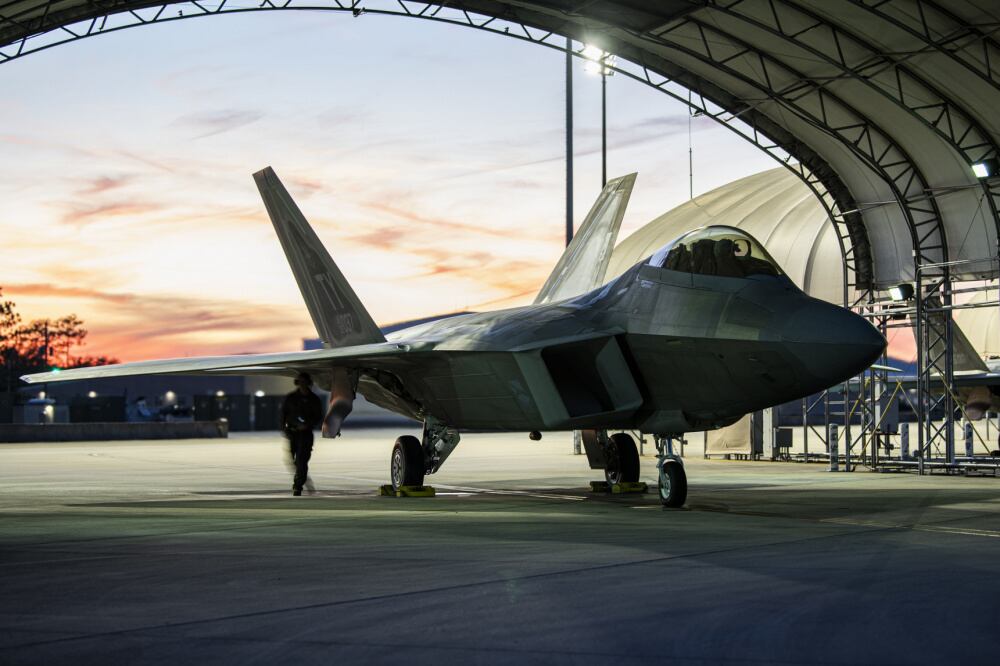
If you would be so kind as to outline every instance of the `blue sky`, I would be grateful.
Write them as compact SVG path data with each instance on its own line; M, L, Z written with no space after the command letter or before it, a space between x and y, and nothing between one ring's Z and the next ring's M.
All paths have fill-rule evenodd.
M0 251L0 285L29 318L77 312L92 331L87 353L108 353L129 360L161 356L293 349L314 332L249 174L268 164L274 167L378 322L385 323L462 308L490 308L528 302L562 252L564 216L564 56L552 50L471 29L409 19L300 12L264 12L182 21L122 31L50 49L0 66L6 93L0 109L0 228L6 239ZM623 226L623 236L688 198L687 109L661 93L619 75L609 80L609 177L637 170L640 176ZM693 121L695 194L775 165L748 143L702 117ZM600 188L600 85L575 64L576 220L581 221Z

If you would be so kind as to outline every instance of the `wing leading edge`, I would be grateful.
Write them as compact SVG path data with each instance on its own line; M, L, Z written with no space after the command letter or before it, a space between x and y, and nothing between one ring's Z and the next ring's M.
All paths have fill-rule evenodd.
M340 367L375 367L391 365L394 359L398 359L408 352L408 346L385 342L340 348L293 352L153 360L104 366L99 366L25 375L20 378L28 384L61 382L87 379L158 374L184 374L188 375L211 374L267 374L293 376L301 371L314 372L328 369L332 360Z

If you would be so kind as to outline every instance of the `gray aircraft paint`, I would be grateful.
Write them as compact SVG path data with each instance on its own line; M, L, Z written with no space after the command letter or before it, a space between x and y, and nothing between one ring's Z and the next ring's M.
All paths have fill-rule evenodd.
M320 338L329 348L384 341L381 331L364 308L353 290L272 169L268 166L253 176Z
M842 308L808 297L782 274L729 277L683 272L641 262L607 284L567 298L499 311L458 316L399 331L384 341L358 299L270 169L255 176L279 236L321 337L335 348L314 351L142 362L25 376L28 383L138 374L286 374L309 370L322 386L334 368L351 369L359 374L358 391L375 404L416 419L430 418L455 428L502 430L633 429L656 434L677 434L726 426L747 412L799 398L852 377L879 357L886 342L867 321ZM608 243L608 233L620 223L623 205L610 216L610 224L588 242ZM628 177L608 185L627 195L632 185ZM746 237L748 244L757 242L736 228L721 231ZM350 331L336 324L351 316ZM576 274L564 265L556 268L563 275ZM366 344L346 344L344 340L361 340ZM329 290L316 290L317 281Z

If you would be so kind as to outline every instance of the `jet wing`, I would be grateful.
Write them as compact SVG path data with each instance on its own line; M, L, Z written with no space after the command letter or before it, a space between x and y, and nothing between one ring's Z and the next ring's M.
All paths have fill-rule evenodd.
M535 299L534 304L550 303L581 295L603 284L610 259L637 174L633 173L609 181L601 193L576 234Z
M986 386L1000 388L1000 372L969 372L967 373L956 373L953 377L953 386L957 388L965 387ZM905 376L897 380L904 389L914 389L918 387L917 376ZM939 375L933 375L930 380L931 389L943 385Z
M230 374L234 375L263 374L286 376L294 376L299 372L319 372L328 370L334 360L339 367L397 367L411 348L407 345L385 342L329 349L279 353L238 355L154 360L103 366L97 366L25 375L20 378L28 384L48 383L112 377L167 374L212 375Z

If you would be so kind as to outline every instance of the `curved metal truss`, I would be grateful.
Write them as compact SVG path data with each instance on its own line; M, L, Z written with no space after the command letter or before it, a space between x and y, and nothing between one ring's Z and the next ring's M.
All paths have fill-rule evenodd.
M1000 89L1000 42L989 35L997 28L993 25L988 32L963 20L940 3L932 0L848 0L853 4L906 32L924 44L920 51L936 52L955 62L995 88ZM977 49L981 54L981 60L973 55L969 47L977 44Z
M866 39L830 22L814 12L785 0L768 0L768 12L755 11L747 0L712 2L712 9L800 47L815 58L839 70L840 77L861 83L928 127L971 165L1000 157L1000 148L985 127L959 103L941 92L928 80L906 64L906 58L890 55ZM988 178L978 183L1000 239L1000 193Z
M663 46L715 69L758 91L762 104L777 104L811 126L827 134L853 153L858 159L881 177L890 189L906 221L912 240L917 264L943 264L949 260L944 226L936 200L923 173L903 147L876 123L818 82L749 43L721 29L689 16L673 23L655 35Z
M818 199L835 226L843 260L846 304L848 286L868 289L873 278L871 250L858 207L845 184L819 156L792 135L742 102L714 86L680 69L665 76L661 68L620 58L612 68L618 73L653 88L690 107L693 113L711 118L762 150L799 177ZM180 3L170 2L157 4L141 9L122 10L118 2L109 2L104 15L23 38L6 48L0 48L0 64L65 43L139 26L193 18L251 11L326 11L349 13L354 16L381 15L415 18L472 28L510 37L566 52L565 37L557 32L532 27L511 18L500 18L434 4L404 0L350 0L261 0L250 2L235 0L206 1L191 0ZM16 23L17 17L6 16L0 9L0 19ZM574 56L582 58L583 44L572 50Z

